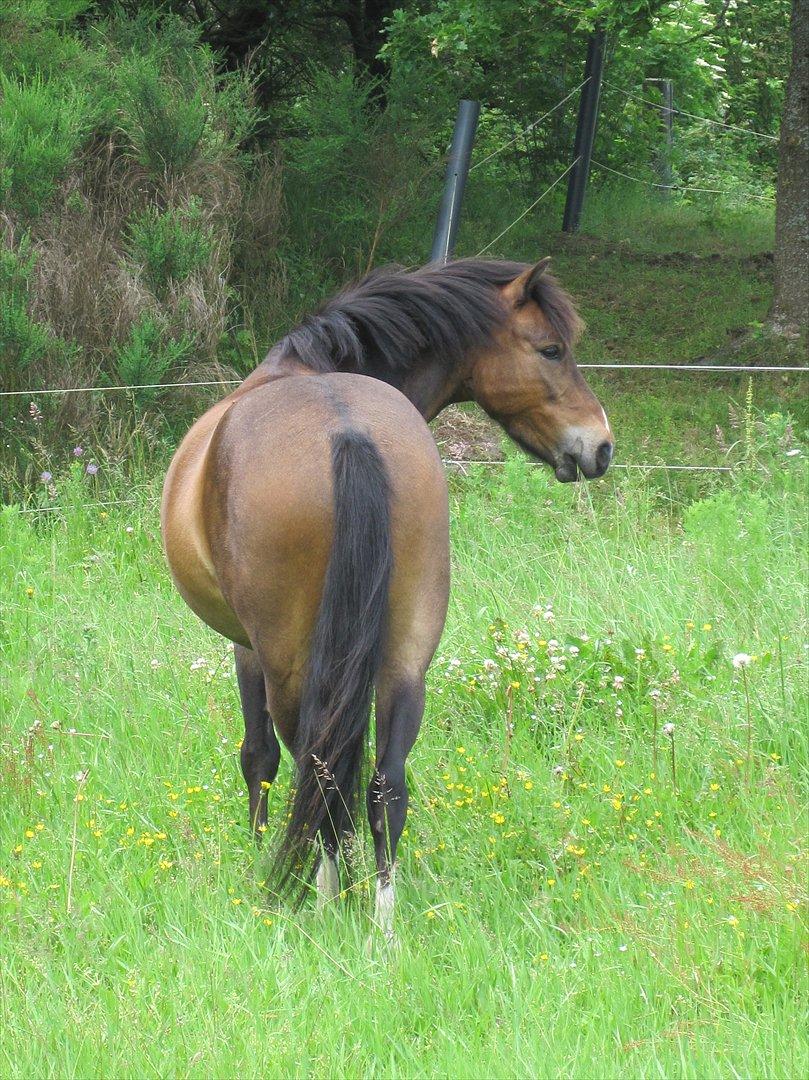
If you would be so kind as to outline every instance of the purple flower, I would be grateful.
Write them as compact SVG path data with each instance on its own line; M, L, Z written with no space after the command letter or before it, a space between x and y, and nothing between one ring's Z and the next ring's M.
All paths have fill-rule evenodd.
M96 475L99 470L99 465L91 463L86 466L86 474L91 476Z
M77 458L82 457L84 453L84 449L80 446L76 446L73 450L73 456Z
M43 471L40 476L40 482L48 484L52 479L52 474L48 471Z

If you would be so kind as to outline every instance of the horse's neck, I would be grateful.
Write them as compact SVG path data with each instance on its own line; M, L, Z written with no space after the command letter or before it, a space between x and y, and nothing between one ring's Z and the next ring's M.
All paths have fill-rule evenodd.
M385 377L408 398L428 422L435 418L445 406L454 401L465 400L466 396L462 391L463 379L457 372L448 370L440 364L427 362L400 373L394 373L394 377Z

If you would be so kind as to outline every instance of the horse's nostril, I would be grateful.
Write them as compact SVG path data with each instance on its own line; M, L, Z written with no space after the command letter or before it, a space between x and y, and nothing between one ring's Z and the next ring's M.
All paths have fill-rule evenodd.
M604 441L598 448L596 455L596 462L598 469L602 472L606 471L611 461L613 452L613 444L608 441Z

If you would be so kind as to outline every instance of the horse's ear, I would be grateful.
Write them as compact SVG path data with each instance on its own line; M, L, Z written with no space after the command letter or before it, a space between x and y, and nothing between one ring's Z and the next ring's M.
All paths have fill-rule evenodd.
M532 267L525 271L507 285L504 291L507 298L512 302L515 307L519 307L537 297L539 281L551 262L551 256L542 259Z

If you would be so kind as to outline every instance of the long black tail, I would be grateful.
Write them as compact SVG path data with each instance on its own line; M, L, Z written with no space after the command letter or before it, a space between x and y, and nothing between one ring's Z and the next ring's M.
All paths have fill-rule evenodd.
M339 842L355 828L374 681L379 662L385 629L392 558L390 532L390 488L385 466L374 444L362 433L348 430L332 436L332 463L334 502L334 530L324 589L312 640L309 667L303 690L295 753L297 776L287 828L273 864L278 888L292 890L301 900L311 880L319 853L318 836L321 831Z

